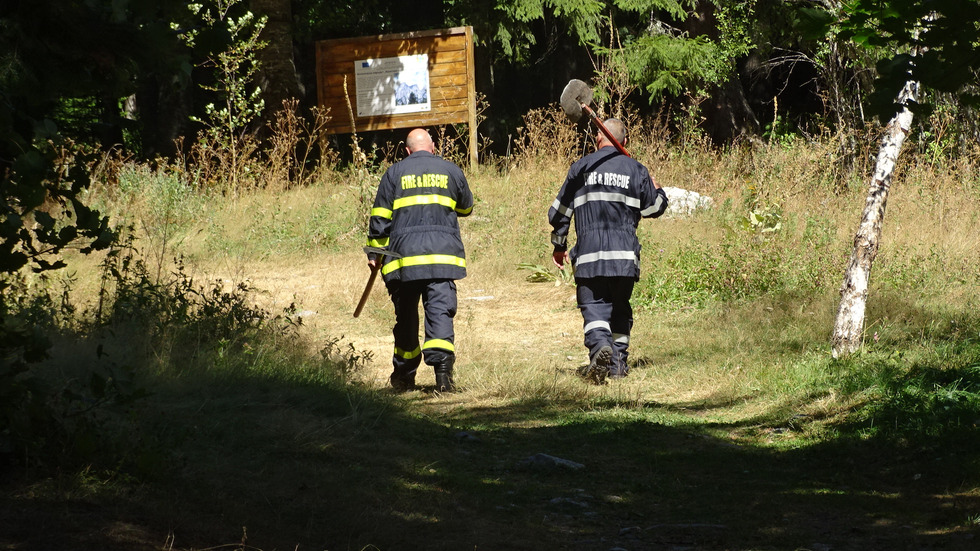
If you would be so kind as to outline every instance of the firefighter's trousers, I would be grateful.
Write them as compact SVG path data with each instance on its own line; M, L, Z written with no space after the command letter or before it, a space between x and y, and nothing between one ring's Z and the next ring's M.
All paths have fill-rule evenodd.
M388 283L387 288L394 306L396 321L393 329L394 341L393 357L394 377L407 381L413 381L423 356L427 365L436 366L455 356L453 319L457 311L457 297L455 280L418 280L409 282L395 281ZM419 344L419 303L421 299L424 312L424 343Z
M592 359L601 347L607 345L612 346L613 354L610 373L614 375L624 375L628 369L627 359L630 334L633 323L633 315L630 299L635 281L627 277L576 278L578 305L583 317L584 329L584 343Z

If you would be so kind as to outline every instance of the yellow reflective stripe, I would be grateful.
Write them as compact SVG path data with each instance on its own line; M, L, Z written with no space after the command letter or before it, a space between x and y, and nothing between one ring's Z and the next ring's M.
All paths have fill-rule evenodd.
M376 216L387 219L392 219L392 210L386 208L380 207L376 207L371 209L370 216Z
M433 339L427 341L423 344L422 349L426 349L437 348L446 350L451 352L455 352L454 344L446 340L440 339Z
M465 268L467 263L464 258L451 255L438 254L432 255L423 255L407 257L393 260L387 264L382 269L382 274L387 274L395 270L405 267L420 265L429 265L444 264L453 265Z
M471 207L464 209L455 209L456 212L460 214L466 215L470 213L471 213L473 207L471 205Z
M421 354L421 348L417 347L411 351L405 351L401 349L396 346L393 351L394 355L395 355L407 360L417 357Z
M436 204L444 206L451 209L455 209L456 201L449 197L438 194L431 194L427 195L414 195L400 198L395 200L393 204L393 210L409 206Z
M378 238L374 239L368 238L366 245L370 247L386 248L389 243L389 237L384 237L382 238Z

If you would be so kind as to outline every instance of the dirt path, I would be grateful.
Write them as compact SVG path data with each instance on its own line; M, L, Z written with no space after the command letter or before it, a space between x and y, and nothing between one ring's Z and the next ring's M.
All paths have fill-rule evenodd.
M586 358L580 335L581 321L571 286L526 282L524 273L515 270L512 278L500 278L470 267L468 277L458 282L459 311L456 318L457 350L462 366L475 355L491 353L518 361L534 358L554 359L572 366ZM276 314L293 303L317 339L342 338L343 343L351 343L357 351L370 352L373 356L368 371L362 374L372 385L385 386L390 370L391 332L394 316L383 283L379 278L360 317L354 319L352 314L369 276L363 256L357 253L321 257L292 267L273 262L249 264L250 272L242 275L252 284L260 303ZM226 282L234 282L230 277L222 276Z

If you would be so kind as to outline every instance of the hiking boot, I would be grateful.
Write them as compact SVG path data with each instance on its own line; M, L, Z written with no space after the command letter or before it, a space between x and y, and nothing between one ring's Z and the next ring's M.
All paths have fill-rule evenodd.
M601 347L591 360L590 364L580 371L583 378L596 385L603 385L608 374L612 356L612 349L609 345Z
M439 392L445 392L449 393L457 391L453 378L453 370L454 358L450 357L433 366L435 374L436 386L435 390Z

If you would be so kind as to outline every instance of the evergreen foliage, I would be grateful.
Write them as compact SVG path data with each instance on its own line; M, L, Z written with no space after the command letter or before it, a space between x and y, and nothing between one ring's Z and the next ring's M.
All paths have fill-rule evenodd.
M881 120L888 120L897 111L896 94L908 80L918 82L930 91L954 94L961 104L971 106L980 105L980 90L977 86L980 63L980 3L970 0L897 0L886 2L871 0L856 0L846 4L841 36L863 46L886 49L895 53L877 65L878 74L874 92L867 98L871 109Z

